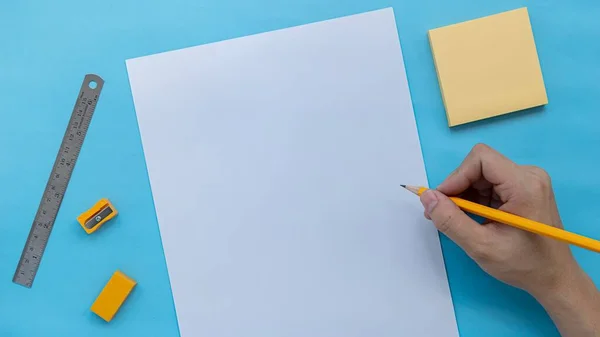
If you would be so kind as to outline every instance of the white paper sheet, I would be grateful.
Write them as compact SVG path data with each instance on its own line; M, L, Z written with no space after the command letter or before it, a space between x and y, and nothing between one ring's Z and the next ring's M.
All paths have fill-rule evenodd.
M130 60L127 65L182 337L313 337L458 336L456 324L437 232L423 217L418 198L400 188L399 183L423 184L427 183L393 11L388 9Z

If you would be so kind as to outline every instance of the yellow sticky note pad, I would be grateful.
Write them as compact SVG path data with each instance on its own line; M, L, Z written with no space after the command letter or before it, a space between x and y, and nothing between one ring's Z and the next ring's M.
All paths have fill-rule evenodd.
M549 103L547 97L528 13L526 7L474 20L430 30L429 38L449 125L454 126L533 107Z
M106 285L91 307L91 311L93 312L108 322L111 321L136 284L134 280L128 277L120 271L116 271Z

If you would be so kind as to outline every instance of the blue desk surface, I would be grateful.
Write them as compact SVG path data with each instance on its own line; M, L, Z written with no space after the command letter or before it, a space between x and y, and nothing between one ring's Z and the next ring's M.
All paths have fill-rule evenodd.
M430 183L439 184L476 142L486 142L519 162L545 167L553 177L560 210L567 228L600 239L600 176L597 171L600 166L600 42L600 2L593 0L568 1L556 0L525 1L427 0L186 0L152 1L120 0L88 1L63 0L55 1L0 1L0 214L0 336L128 336L178 337L176 317L124 61L125 59L387 7L394 6ZM528 6L549 98L548 106L453 129L448 129L426 34L429 29L524 6ZM559 335L541 307L530 297L487 276L452 243L445 238L441 238L461 336L555 336ZM33 289L25 289L10 282L83 77L87 73L99 73L107 82ZM117 267L141 282L113 322L107 324L89 312L89 305ZM104 230L87 237L74 218L102 197L109 197L123 213ZM575 257L600 285L600 256L575 248Z

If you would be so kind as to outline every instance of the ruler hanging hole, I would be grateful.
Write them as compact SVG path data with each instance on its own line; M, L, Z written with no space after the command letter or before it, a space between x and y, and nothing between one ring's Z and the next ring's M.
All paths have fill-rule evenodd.
M89 88L93 90L97 88L97 82L92 80L92 82L91 80L88 84Z

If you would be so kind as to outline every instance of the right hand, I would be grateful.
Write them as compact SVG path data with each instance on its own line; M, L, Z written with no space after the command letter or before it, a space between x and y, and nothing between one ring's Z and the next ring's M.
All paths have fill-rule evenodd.
M472 201L560 228L563 227L556 204L549 176L544 170L536 167L518 165L486 145L476 145L460 166L435 190L429 190L420 197L425 209L425 216L433 221L438 229L456 243L489 274L506 283L524 290L537 297L556 290L570 283L573 276L582 273L567 244L499 223L491 222L481 225L473 220L455 205L447 196L459 196Z

